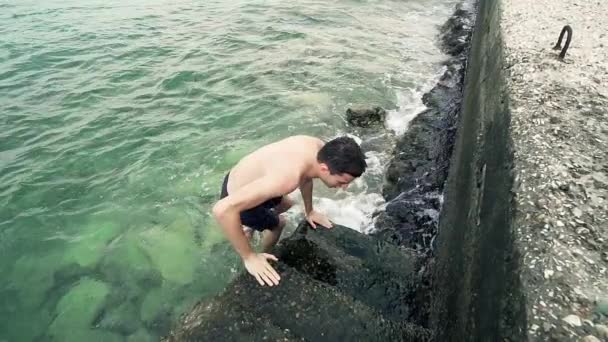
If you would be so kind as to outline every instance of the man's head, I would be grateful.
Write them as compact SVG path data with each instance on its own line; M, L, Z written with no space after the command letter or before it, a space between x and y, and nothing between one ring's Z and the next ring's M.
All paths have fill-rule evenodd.
M364 155L359 146L351 137L339 137L328 142L320 149L317 155L317 161L319 162L320 172L319 178L329 187L337 187L346 188L350 182L361 175L365 170L367 166Z

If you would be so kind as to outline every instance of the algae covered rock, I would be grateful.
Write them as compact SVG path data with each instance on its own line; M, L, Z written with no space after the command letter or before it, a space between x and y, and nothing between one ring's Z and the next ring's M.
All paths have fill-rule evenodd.
M65 264L76 262L83 267L94 266L104 254L108 243L119 234L122 228L118 223L111 221L93 221L80 227L77 232L78 238L70 242L64 253L63 259Z
M200 262L200 253L199 249L193 240L193 234L185 230L175 230L165 229L160 226L154 226L141 233L141 237L142 241L141 246L165 280L179 284L187 284L193 281L195 273L195 265Z
M142 246L142 241L138 233L132 232L127 232L122 238L107 249L107 253L99 263L97 268L98 272L104 275L105 279L113 283L119 284L131 293L139 293L143 289L158 286L162 283L162 277L157 269L156 270L145 250Z
M109 292L109 286L101 281L89 278L83 278L68 291L58 302L55 311L55 318L49 327L48 335L54 341L118 341L122 340L121 336L105 331L94 329L93 324L103 307L107 296Z
M274 266L281 275L280 285L273 287L261 287L249 274L241 274L219 295L212 299L200 302L188 313L184 315L168 337L167 341L253 341L270 340L293 341L349 341L353 340L376 341L424 341L430 338L428 330L409 321L411 299L415 290L415 261L406 253L395 246L377 240L341 226L329 230L325 229L312 230L303 224L296 231L293 236L282 241L274 252L280 261Z
M353 126L360 127L368 127L376 125L383 125L386 115L386 111L380 107L373 107L355 106L347 109L346 114L346 118L348 123Z
M156 288L149 291L142 302L140 310L140 318L146 325L157 330L162 330L163 327L158 327L159 323L163 322L165 317L171 315L172 303L176 300L174 292L171 288L164 287Z
M415 258L393 245L356 232L350 229L339 226L327 231L311 229L302 224L295 235L283 241L277 250L277 257L286 264L315 279L336 287L341 292L352 297L370 307L382 312L383 316L399 320L409 318L411 314L412 298L418 279L414 273L415 267Z
M126 342L153 342L157 341L157 339L151 335L144 329L140 329L127 337Z
M97 326L103 329L114 332L121 335L128 335L133 333L142 327L142 323L138 319L138 308L131 302L128 301L116 306L107 307Z

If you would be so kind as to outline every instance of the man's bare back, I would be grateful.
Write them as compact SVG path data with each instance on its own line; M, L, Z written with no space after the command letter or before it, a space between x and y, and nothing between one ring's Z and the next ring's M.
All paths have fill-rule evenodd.
M288 188L292 188L290 192L294 190L302 183L309 179L308 172L316 161L318 151L322 148L325 143L320 139L313 137L300 135L302 136L293 136L262 147L241 159L230 171L230 176L227 187L229 193L246 185L262 177L267 176L273 177L279 179L284 179L284 182L289 184ZM295 178L300 181L294 183Z
M352 138L344 137L337 138L325 143L319 139L307 136L293 136L277 142L264 146L248 155L235 165L225 178L222 186L221 199L213 206L213 214L237 253L241 256L247 270L262 285L276 286L281 278L267 260L277 260L275 256L267 254L278 241L286 222L285 218L280 214L291 207L291 201L286 195L299 188L303 198L305 218L314 229L318 224L328 228L332 227L331 222L322 214L314 210L312 202L313 179L317 178L330 188L345 188L365 171L366 165L365 158L358 145ZM255 253L242 229L243 224L262 233L262 245L264 253Z

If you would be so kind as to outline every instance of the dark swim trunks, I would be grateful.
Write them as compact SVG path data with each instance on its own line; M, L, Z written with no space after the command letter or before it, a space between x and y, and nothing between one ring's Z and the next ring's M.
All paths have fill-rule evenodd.
M276 197L268 200L255 207L242 212L240 214L242 224L258 231L262 231L268 229L272 229L278 226L279 222L278 214L273 210L281 201L283 197ZM224 179L221 192L221 198L228 196L227 185L229 176L229 172Z

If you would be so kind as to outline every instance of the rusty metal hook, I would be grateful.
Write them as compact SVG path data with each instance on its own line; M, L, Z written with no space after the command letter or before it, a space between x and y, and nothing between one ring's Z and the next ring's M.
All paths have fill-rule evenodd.
M555 50L560 50L561 48L561 54L560 52L559 58L563 60L568 49L572 38L573 33L572 32L572 28L568 25L566 25L562 30L558 39L558 41L554 47L552 48ZM562 50L561 44L563 37L566 32L568 33L565 45L564 46Z

